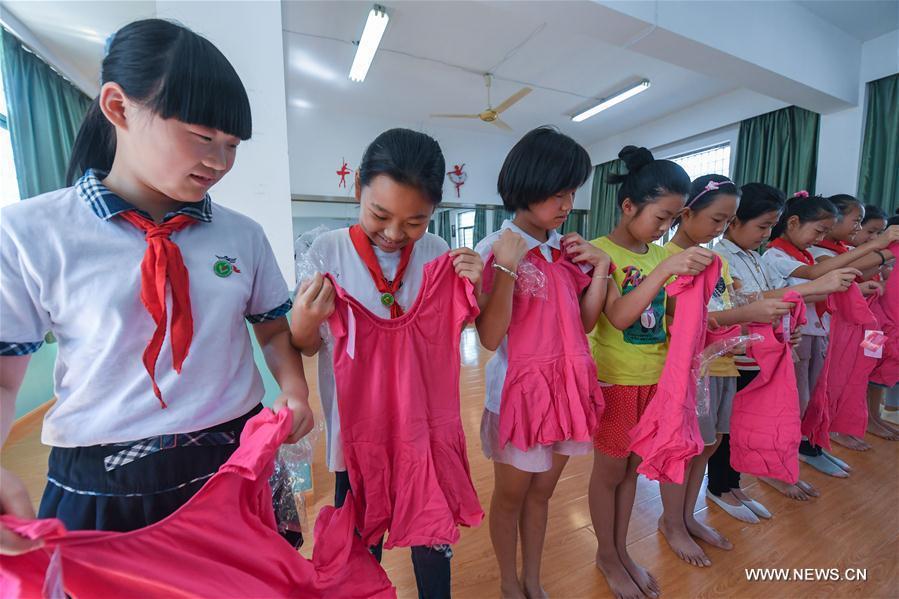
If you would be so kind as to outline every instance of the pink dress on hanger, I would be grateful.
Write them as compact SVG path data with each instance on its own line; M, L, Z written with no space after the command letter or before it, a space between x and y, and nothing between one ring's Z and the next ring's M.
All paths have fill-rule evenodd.
M276 452L291 430L291 413L285 408L276 415L267 408L246 423L239 446L232 456L187 504L161 522L130 532L88 531L67 532L58 519L24 521L10 516L0 517L2 524L25 537L44 541L43 547L19 556L0 556L0 585L3 597L61 597L63 592L74 598L140 597L166 599L192 597L395 597L395 591L386 575L354 531L355 519L352 505L347 509L323 508L316 522L313 560L307 560L277 533L269 482Z
M470 477L465 438L460 416L460 339L463 327L479 314L472 284L455 273L450 254L446 254L426 264L418 297L402 316L390 320L375 316L331 279L337 293L335 309L329 320L334 345L332 352L344 455L351 488L346 505L355 505L356 525L365 545L374 545L389 530L385 546L431 546L457 543L460 534L457 526L477 526L484 515Z
M667 483L683 484L686 465L692 458L701 453L704 445L699 426L696 401L697 385L693 369L694 359L712 340L731 334L738 334L738 330L715 331L710 338L708 327L708 303L720 278L721 260L716 256L713 263L697 276L680 276L666 287L666 295L677 299L675 317L669 330L671 335L665 364L655 396L638 423L631 432L632 441L629 449L644 458L637 470L651 479Z
M508 350L508 366L503 387L500 407L499 446L504 448L509 442L524 452L537 445L549 445L563 441L590 442L604 405L597 377L595 363L590 351L580 314L580 297L593 278L560 253L549 263L537 247L524 257L530 268L520 269L507 336ZM495 271L492 267L494 259L491 254L484 269L484 290L489 293L492 288Z
M799 399L789 334L805 324L806 305L798 293L789 290L783 297L783 301L793 303L790 315L791 331L784 331L782 322L775 327L770 324L755 323L749 324L749 332L762 335L763 340L752 344L747 348L747 354L759 364L759 373L749 384L735 395L730 426L730 442L731 464L736 471L754 475L774 478L793 484L797 483L799 472L798 451L801 437Z
M879 330L883 331L887 338L882 351L882 357L872 373L870 381L887 387L891 387L899 383L899 269L895 268L887 280L883 295L873 298L871 308L879 324ZM889 249L894 256L899 256L899 243L890 245Z
M861 345L866 330L877 329L877 322L857 284L853 283L847 291L831 294L826 301L827 309L831 316L828 349L825 363L802 421L802 433L807 436L812 444L827 449L831 448L829 432L837 432L863 437L867 427L867 386L871 372L877 364L877 359L864 355L864 349Z

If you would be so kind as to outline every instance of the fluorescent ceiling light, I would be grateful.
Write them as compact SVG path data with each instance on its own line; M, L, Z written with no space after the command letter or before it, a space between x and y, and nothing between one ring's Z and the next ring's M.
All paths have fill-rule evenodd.
M572 121L576 122L580 122L585 120L644 91L650 87L650 80L644 79L638 83L607 98L594 106L572 117Z
M354 60L349 75L350 79L357 82L362 82L365 78L388 23L389 18L383 7L374 5L369 14L360 40L358 44Z

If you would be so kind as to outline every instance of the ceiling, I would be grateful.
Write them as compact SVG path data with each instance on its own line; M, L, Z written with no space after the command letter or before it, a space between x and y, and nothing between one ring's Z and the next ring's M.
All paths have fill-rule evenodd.
M346 78L372 0L359 1L282 1L288 104L290 111L313 111L329 117L342 113L370 115L408 125L442 126L512 136L541 124L554 124L586 145L736 89L733 84L627 50L628 45L647 33L632 21L597 16L597 6L591 1L470 2L466 1L384 1L391 19L366 81L357 85ZM1 3L53 53L66 58L86 81L97 81L105 38L126 22L155 15L156 1L75 1L14 1ZM798 2L803 7L863 42L899 27L899 1L823 0ZM511 135L483 122L429 118L430 113L476 113L486 108L486 92L481 74L489 70L495 74L492 96L494 106L526 84L535 90L501 117L516 130ZM569 116L590 104L592 99L604 97L644 77L652 81L651 89L582 123L571 123Z
M65 58L84 80L98 82L105 41L110 34L131 21L156 16L156 1L134 0L120 2L108 1L18 1L1 2L18 19L54 54Z
M509 2L384 2L391 19L366 81L358 85L346 77L355 52L352 41L358 39L372 2L324 2L289 2L283 5L288 96L293 110L367 114L405 123L425 123L513 136L540 124L555 124L585 145L734 89L733 85L621 48L621 31L612 32L613 45L595 35L573 33L555 22L555 14L593 8L591 2L528 2L526 11ZM430 119L430 113L476 113L488 107L483 72L493 72L492 101L494 106L527 84L535 90L501 116L516 132L507 134L478 120ZM651 89L580 124L570 122L570 115L644 77L652 81Z
M899 28L899 0L807 0L797 2L801 6L850 35L861 41L868 41Z

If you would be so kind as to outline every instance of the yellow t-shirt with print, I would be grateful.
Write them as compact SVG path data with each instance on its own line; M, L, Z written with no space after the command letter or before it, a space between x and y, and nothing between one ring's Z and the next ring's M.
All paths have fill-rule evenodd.
M733 287L733 279L730 273L728 263L724 258L719 256L722 263L721 274L709 306L710 310L718 310L722 304L727 307L732 305L730 298L729 289ZM730 377L740 376L732 356L724 356L713 361L708 370L709 376ZM670 240L664 247L671 256L685 250Z
M664 366L668 348L665 318L666 296L663 288L656 296L637 321L623 331L616 329L602 313L597 324L588 336L593 357L596 362L599 380L610 384L634 386L657 384ZM628 294L655 268L668 257L668 253L659 245L649 244L646 254L638 254L616 244L607 237L601 237L590 242L608 254L616 267L612 278L622 296Z

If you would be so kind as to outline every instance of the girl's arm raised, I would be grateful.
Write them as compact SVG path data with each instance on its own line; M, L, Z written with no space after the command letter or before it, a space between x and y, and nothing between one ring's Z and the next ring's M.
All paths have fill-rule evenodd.
M527 252L527 244L521 236L507 229L500 236L492 248L494 263L500 267L493 277L493 286L479 303L482 304L480 314L476 320L476 325L481 343L487 350L496 351L506 334L511 320L513 294L517 268Z
M794 277L814 280L838 268L850 266L863 270L881 263L880 255L872 254L876 251L881 252L887 260L892 256L886 249L891 243L899 242L899 224L890 227L882 234L868 242L846 253L818 262L813 265L804 265L794 270L790 275Z
M593 276L591 282L582 295L580 301L580 314L585 333L589 333L595 327L606 301L608 281L611 277L610 272L611 259L607 254L597 247L585 240L578 233L572 233L564 236L560 242L574 264L590 264L593 268Z
M633 324L671 277L677 275L697 275L713 261L714 255L711 251L700 247L693 247L666 259L644 278L638 286L623 296L615 285L609 285L604 308L604 312L610 323L619 330L624 330Z

